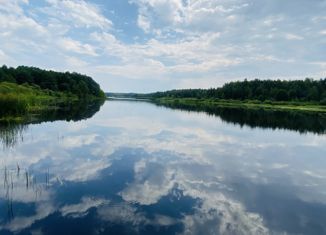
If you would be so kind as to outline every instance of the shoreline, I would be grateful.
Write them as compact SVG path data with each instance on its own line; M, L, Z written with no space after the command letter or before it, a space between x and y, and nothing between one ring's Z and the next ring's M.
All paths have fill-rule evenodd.
M326 106L316 104L299 102L274 102L270 101L266 102L263 102L252 100L241 101L237 100L223 100L209 99L187 98L157 98L155 99L151 99L151 102L162 105L182 105L190 107L201 106L212 106L230 108L235 108L258 109L276 110L289 111L314 112L321 113L326 113Z
M64 109L68 107L77 106L81 104L105 100L105 98L88 95L83 97L79 97L76 95L68 92L52 91L29 85L20 85L12 83L0 83L0 105L2 109L0 111L0 122L4 123L7 122L23 122L27 120L33 119L43 113L50 112L55 112L59 110Z

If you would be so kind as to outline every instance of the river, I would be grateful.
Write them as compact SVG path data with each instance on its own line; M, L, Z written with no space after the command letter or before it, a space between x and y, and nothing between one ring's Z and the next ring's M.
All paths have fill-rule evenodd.
M326 234L326 125L324 117L305 114L289 114L261 111L249 114L244 110L197 110L183 110L178 107L164 107L145 102L111 100L104 103L99 112L87 115L87 119L51 120L16 126L3 127L0 132L1 149L0 154L1 171L0 176L0 234L190 234Z

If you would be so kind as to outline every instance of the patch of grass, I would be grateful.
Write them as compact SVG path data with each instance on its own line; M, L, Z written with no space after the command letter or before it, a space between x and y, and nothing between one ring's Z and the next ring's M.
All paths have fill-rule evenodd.
M181 104L189 107L204 106L209 106L230 107L237 108L260 109L284 110L290 110L312 112L326 112L326 106L315 103L295 102L285 102L265 101L263 102L255 100L247 100L243 101L233 100L211 99L182 98L161 98L157 99L153 99L153 102L164 105L165 104Z
M66 102L71 102L77 100L78 98L77 96L69 93L57 92L52 91L48 90L43 90L36 86L32 86L27 84L19 85L14 83L2 82L0 84L0 119L13 119L26 114L46 109L50 109L54 108L59 104Z
M0 94L0 107L1 107L0 111L0 115L8 115L25 114L27 111L28 106L28 102L26 98L24 97L11 94Z

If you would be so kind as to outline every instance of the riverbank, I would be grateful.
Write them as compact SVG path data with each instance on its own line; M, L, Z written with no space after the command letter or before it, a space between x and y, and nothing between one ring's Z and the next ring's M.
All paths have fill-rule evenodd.
M90 96L81 100L77 95L71 93L65 92L53 91L46 89L42 89L37 86L30 85L26 84L20 85L14 83L4 82L0 82L0 122L11 121L17 121L15 122L23 121L27 118L30 118L31 115L35 115L42 112L48 112L52 110L57 110L63 106L67 105L81 101L85 100L99 99L96 97L92 97Z
M186 107L214 106L218 107L233 108L259 109L277 110L292 111L317 112L326 113L326 105L321 105L317 103L293 102L284 102L268 101L246 100L242 101L236 100L210 99L188 98L171 98L166 97L162 98L153 98L152 102L162 105L182 105Z

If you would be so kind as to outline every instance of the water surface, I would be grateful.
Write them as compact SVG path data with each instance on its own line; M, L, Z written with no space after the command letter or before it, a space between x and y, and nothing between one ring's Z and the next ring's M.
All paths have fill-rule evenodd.
M0 175L0 234L326 234L326 136L322 119L305 115L289 116L288 125L274 119L285 115L248 114L243 111L221 111L211 115L201 112L192 112L156 106L145 102L119 101L107 101L96 115L84 115L89 119L76 121L57 121L0 129L3 147L0 153L1 170ZM304 120L315 120L313 125L308 121L298 127L298 117Z

